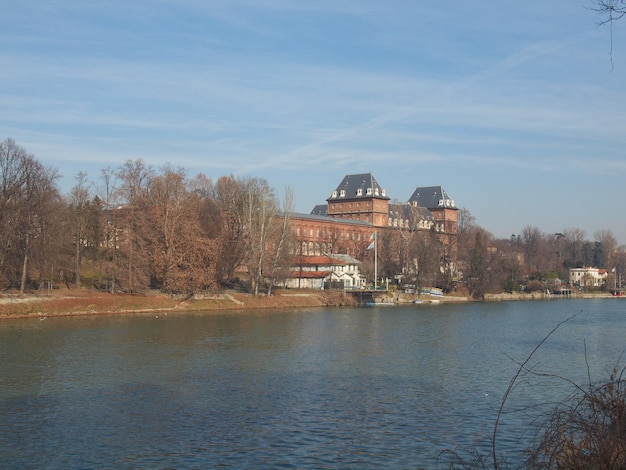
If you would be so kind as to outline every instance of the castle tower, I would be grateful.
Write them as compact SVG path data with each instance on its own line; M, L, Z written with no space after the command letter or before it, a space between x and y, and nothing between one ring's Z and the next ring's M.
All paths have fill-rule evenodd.
M429 187L417 187L409 200L409 204L419 207L423 207L429 210L440 224L443 224L444 233L456 235L458 228L458 209L455 205L455 203L441 186L431 186Z
M365 174L346 175L328 199L327 216L332 217L364 221L368 222L377 227L384 227L388 226L389 208L389 199L384 188L383 190L371 173L363 173Z

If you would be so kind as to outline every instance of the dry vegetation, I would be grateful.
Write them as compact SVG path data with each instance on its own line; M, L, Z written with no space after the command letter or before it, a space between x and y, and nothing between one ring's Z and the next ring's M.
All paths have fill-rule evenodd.
M159 293L148 293L143 295L111 294L96 291L59 289L49 293L34 293L20 296L16 293L7 293L0 296L0 318L16 318L34 316L63 315L85 315L167 311L212 311L254 309L274 309L348 305L353 302L341 292L331 292L309 291L294 293L287 291L279 291L271 296L258 296L237 292L203 296L183 300Z

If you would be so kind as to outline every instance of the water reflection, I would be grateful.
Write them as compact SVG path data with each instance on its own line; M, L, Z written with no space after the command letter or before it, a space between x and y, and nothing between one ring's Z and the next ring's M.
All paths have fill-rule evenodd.
M130 468L145 467L202 468L228 465L237 468L381 468L433 468L442 449L468 449L474 446L488 454L494 421L503 393L521 361L557 323L580 311L578 316L559 329L531 360L533 370L560 374L578 382L586 380L585 359L598 379L623 352L625 302L609 300L455 305L377 309L341 309L225 314L149 315L4 321L0 325L0 468ZM536 406L548 405L571 391L564 383L527 374L511 396L499 435L499 451L517 460L533 435L528 425Z

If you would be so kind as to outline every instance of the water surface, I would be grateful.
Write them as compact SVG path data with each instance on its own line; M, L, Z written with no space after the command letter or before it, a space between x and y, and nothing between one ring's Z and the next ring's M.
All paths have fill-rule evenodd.
M484 455L490 452L494 422L504 393L520 364L555 325L576 314L550 337L528 363L534 372L556 374L584 384L589 370L594 380L606 377L625 349L626 300L610 299L405 306L401 307L325 309L228 313L136 315L9 320L0 322L0 468L309 468L432 468L441 463L440 453L447 448L463 452L474 447ZM498 453L517 463L534 436L532 423L545 407L564 398L572 388L563 380L524 374L507 402L496 442Z

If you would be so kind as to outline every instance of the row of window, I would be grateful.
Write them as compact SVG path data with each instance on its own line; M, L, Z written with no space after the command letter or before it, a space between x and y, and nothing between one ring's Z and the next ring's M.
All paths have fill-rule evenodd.
M350 232L346 234L343 230L339 231L335 230L334 232L328 232L324 229L302 228L296 226L295 233L297 237L303 236L313 238L313 237L326 239L328 238L344 240L350 240L359 241L368 239L365 234L362 238L361 232Z
M298 245L299 250L295 255L312 256L323 256L328 255L333 253L333 243L326 243L308 242L304 241ZM357 253L356 249L352 249L349 247L345 247L344 252L345 250L345 254L355 257Z
M374 188L368 187L366 190L366 196L379 196L386 197L386 193L385 189ZM332 194L332 198L337 198L338 194L342 198L346 197L346 190L340 190L339 193L335 190ZM356 194L357 197L363 196L363 189L358 187Z
M425 219L421 219L417 225L417 229L423 229L430 230L434 226L436 231L443 231L444 229L442 224L435 225L435 223L431 221ZM392 227L409 228L410 226L409 219L388 218L388 226Z

